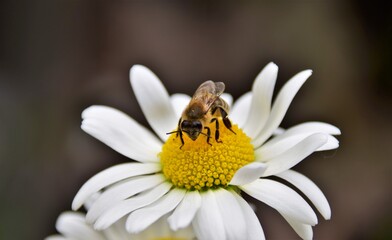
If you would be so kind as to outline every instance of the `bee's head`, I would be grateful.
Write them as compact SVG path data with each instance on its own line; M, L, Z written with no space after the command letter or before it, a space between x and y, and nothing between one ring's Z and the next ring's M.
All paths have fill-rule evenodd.
M194 141L196 140L201 132L203 127L201 122L197 120L183 120L181 124L181 130L183 131Z

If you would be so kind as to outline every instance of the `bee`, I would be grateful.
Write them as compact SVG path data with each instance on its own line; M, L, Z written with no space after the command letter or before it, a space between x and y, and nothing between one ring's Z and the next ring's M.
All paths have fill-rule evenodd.
M198 138L200 134L207 136L207 142L210 146L211 130L208 126L210 123L215 122L215 140L220 143L222 142L219 138L219 124L218 117L221 117L226 128L235 133L231 128L232 126L228 116L229 106L220 96L224 91L226 85L222 82L214 82L210 80L203 83L198 87L186 108L185 108L179 121L177 130L166 134L170 134L176 133L180 138L182 144L180 150L184 144L183 133L187 134L188 137L194 141ZM206 133L202 132L205 128Z

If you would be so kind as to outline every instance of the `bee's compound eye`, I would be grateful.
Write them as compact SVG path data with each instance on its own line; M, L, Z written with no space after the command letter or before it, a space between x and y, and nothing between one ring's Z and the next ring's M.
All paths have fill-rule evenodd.
M188 121L189 120L184 120L181 124L181 129L186 129L191 127L192 126L192 122Z
M192 127L200 130L202 129L202 125L200 121L195 121L192 123Z

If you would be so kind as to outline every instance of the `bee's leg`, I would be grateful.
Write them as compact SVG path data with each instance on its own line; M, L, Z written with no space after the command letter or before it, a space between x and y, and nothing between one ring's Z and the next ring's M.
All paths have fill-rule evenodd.
M222 115L222 120L226 128L228 129L235 134L237 134L231 129L232 125L231 122L228 117L226 111L221 108L220 107L221 117Z
M181 125L182 118L180 118L178 124L178 131L179 131L178 133L177 131L176 137L180 136L179 135L179 133L180 131L181 133L180 123ZM181 139L182 137L182 132L181 134ZM183 142L183 139L182 140Z
M213 118L211 121L211 123L215 121L216 127L215 134L215 138L216 142L221 143L223 142L219 140L219 122L217 118Z
M219 108L221 115L221 116L223 119L227 117L228 115L226 111L222 108Z
M216 111L218 108L216 107L212 107L211 110L211 115L214 115Z
M213 145L209 142L211 137L211 131L209 127L204 127L207 131L207 143L212 146Z
M232 129L232 127L231 129L232 125L230 120L227 116L226 118L223 118L222 120L227 129L228 129L235 134L236 134Z
M180 148L181 150L184 145L183 135L181 130L179 130L177 134L181 137L180 138L182 145L181 144Z

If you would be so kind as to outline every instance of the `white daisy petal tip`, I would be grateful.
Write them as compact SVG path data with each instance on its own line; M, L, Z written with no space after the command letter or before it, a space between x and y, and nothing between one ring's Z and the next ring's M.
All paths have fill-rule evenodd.
M80 195L81 194L77 194L73 200L71 205L71 209L74 211L76 211L83 205L84 201Z
M293 185L305 195L313 204L316 208L320 212L324 219L329 220L331 217L331 209L329 204L325 196L315 183L305 176L295 171L291 170L286 171L276 175L277 176L287 181Z
M179 227L177 222L172 218L174 217L168 217L168 218L167 220L171 230L176 231L180 229L180 227Z
M288 83L290 83L290 81L296 82L301 86L305 83L312 74L313 72L312 70L308 69L309 70L304 70L298 73L292 77L293 78L289 80Z
M158 138L147 129L138 123L126 114L116 109L110 107L94 105L88 108L82 113L83 120L81 126L82 130L104 143L116 151L125 156L138 161L146 162L157 161L156 153L159 152L162 144Z
M263 177L265 177L278 174L291 168L300 162L328 142L328 134L320 133L310 135L297 144L286 151L276 156L274 156L269 159L264 159L267 165L265 172L263 173Z
M160 81L156 74L147 67L143 65L137 64L135 65L133 65L130 69L129 75L131 84L135 84L135 82L140 81L145 81L158 80L160 83Z
M253 136L252 143L254 146L259 147L268 139L279 126L281 123L293 99L299 90L312 73L312 70L305 70L294 75L282 88L279 92L273 104L270 112L268 112L268 119L263 123L263 127L260 131L256 131L251 134L257 136Z
M161 165L152 163L124 163L122 164L116 165L104 170L92 177L86 182L83 185L79 190L75 196L72 203L72 210L76 210L80 208L89 198L98 192L102 189L110 185L118 182L125 179L146 174L150 174L159 171Z
M90 118L95 117L97 117L101 112L106 110L120 112L120 111L111 107L106 106L102 105L92 105L83 110L81 115L82 119Z
M332 135L341 135L341 130L337 127L331 124L320 122L309 122L311 123L320 125L321 129L326 131L322 131L320 132L325 132Z
M269 116L271 109L271 105L273 92L275 85L278 73L278 69L277 65L271 63L266 65L257 76L252 86L252 91L253 97L250 106L250 110L244 127L244 131L252 138L256 137L263 128Z
M299 236L303 239L305 240L309 240L313 239L313 233L312 226L310 225L301 223L292 219L291 218L284 215L282 215L285 219Z
M254 162L244 166L237 171L230 182L230 185L243 185L252 182L257 179L261 177L266 169L267 165L263 163L258 162Z
M279 67L273 62L269 62L265 67L264 69L271 71L278 71Z
M304 82L312 75L313 71L309 69L305 70L304 70L300 72L293 76L291 80L297 79L296 80L296 81L303 82ZM289 81L290 83L290 80Z
M335 137L328 135L328 139L326 143L324 145L317 149L317 151L322 151L331 150L335 149L339 147L339 142Z
M167 220L171 230L173 231L177 231L187 226L181 226L177 220L172 217L169 217Z
M286 185L273 180L267 179L259 179L247 185L240 186L241 189L251 196L263 202L271 207L275 209L282 214L302 223L314 226L318 223L317 217L315 213L309 204L295 191Z
M107 228L111 226L105 222L101 219L99 219L92 225L95 230L100 231L107 229Z
M140 64L137 64L133 65L130 69L130 76L132 81L132 76L136 76L134 75L145 72L152 72L145 66Z
M322 215L325 220L331 220L332 214L331 213L331 209L329 209L328 212L327 212L323 214Z
M96 107L97 106L93 105L89 107L88 107L82 111L81 118L84 119L88 116L90 111Z
M139 65L134 65L130 71L130 81L133 91L145 117L152 128L162 141L166 141L168 137L167 132L172 130L177 124L178 120L174 109L170 100L170 97L164 85L152 71L146 67Z

